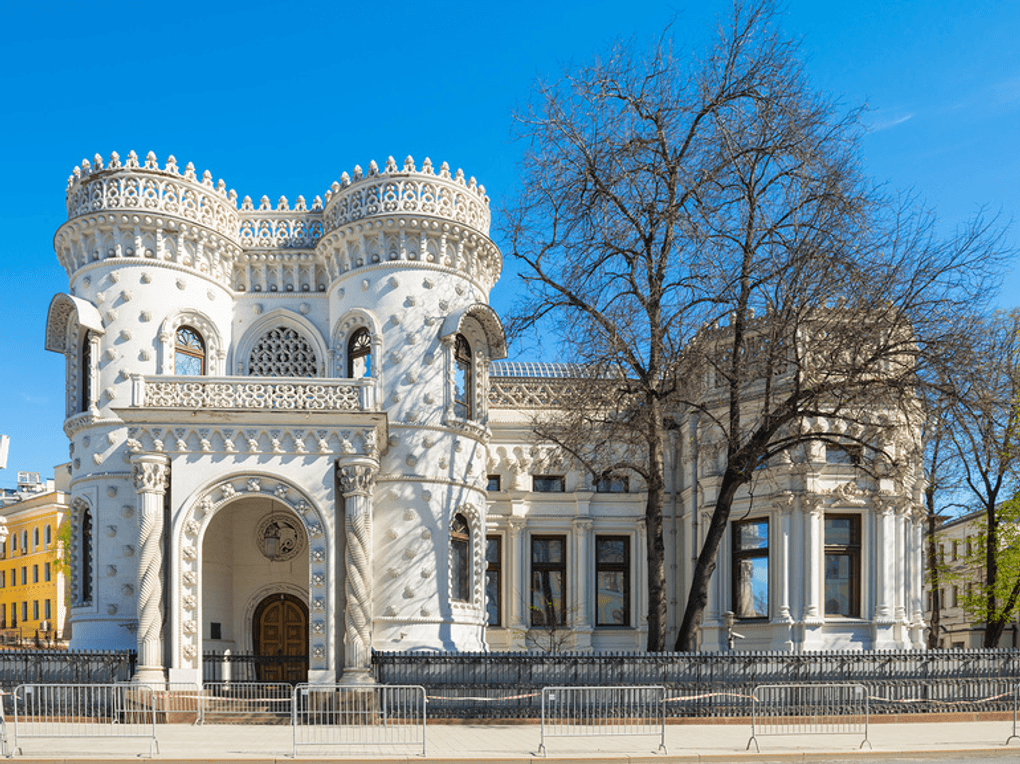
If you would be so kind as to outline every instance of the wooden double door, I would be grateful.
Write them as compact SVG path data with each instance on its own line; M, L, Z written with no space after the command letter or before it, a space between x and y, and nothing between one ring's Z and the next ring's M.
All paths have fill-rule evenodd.
M253 619L253 645L255 654L259 657L255 667L258 681L299 683L307 681L308 669L308 632L309 618L307 606L298 598L290 594L280 593L267 597L256 608Z

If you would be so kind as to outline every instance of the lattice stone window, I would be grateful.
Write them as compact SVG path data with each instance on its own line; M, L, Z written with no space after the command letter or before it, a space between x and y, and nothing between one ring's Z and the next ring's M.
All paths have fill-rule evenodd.
M280 326L266 332L256 343L249 356L248 373L252 376L283 377L315 377L319 371L315 352L310 344L297 330L284 326Z

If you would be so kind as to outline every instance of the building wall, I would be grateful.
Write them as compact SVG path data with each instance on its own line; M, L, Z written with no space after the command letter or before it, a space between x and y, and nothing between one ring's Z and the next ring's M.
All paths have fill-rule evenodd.
M26 494L21 500L3 507L0 513L9 534L0 550L0 621L10 637L31 640L36 638L66 640L65 605L65 580L60 563L61 547L58 541L58 531L67 514L69 495L62 491L51 491L34 495ZM50 609L47 617L47 601ZM47 542L47 527L50 535Z

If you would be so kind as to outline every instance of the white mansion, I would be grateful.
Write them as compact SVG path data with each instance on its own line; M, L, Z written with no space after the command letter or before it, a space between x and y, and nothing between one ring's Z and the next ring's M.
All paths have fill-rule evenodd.
M212 176L132 153L75 167L67 192L68 219L53 242L71 286L50 303L45 348L65 355L73 530L73 648L138 648L141 679L200 680L204 650L304 655L311 680L368 681L371 649L521 650L555 637L561 647L580 650L641 649L646 614L644 496L636 477L593 481L531 435L530 417L555 399L564 366L508 363L501 321L486 302L503 263L488 234L490 215L484 188L443 166L388 163L344 176L320 199L240 201ZM724 612L735 610L745 649L922 647L921 530L914 485L862 490L848 454L819 446L798 465L777 466L768 492L738 500L731 542L724 544L701 637L703 650L725 644ZM672 442L666 532L670 632L675 635L717 472L717 455L693 418L681 417Z

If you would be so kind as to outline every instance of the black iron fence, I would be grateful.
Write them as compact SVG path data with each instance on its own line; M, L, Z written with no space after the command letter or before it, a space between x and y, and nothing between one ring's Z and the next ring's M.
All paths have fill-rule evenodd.
M377 680L383 684L419 684L426 687L430 716L453 718L533 718L541 715L541 688L549 686L608 686L661 685L667 688L666 715L699 717L750 716L754 687L759 685L801 683L859 683L867 686L873 714L943 711L1012 711L1013 689L1020 679L1020 650L977 650L973 651L892 651L680 653L574 653L554 654L512 653L374 653L373 660Z
M136 655L135 651L79 651L57 650L0 650L0 688L9 693L19 685L25 683L52 684L107 684L130 680L135 670Z
M229 651L219 652L211 651L203 654L203 682L283 682L294 684L307 681L308 657L301 655L280 655L272 656L258 655L248 652L235 652Z

